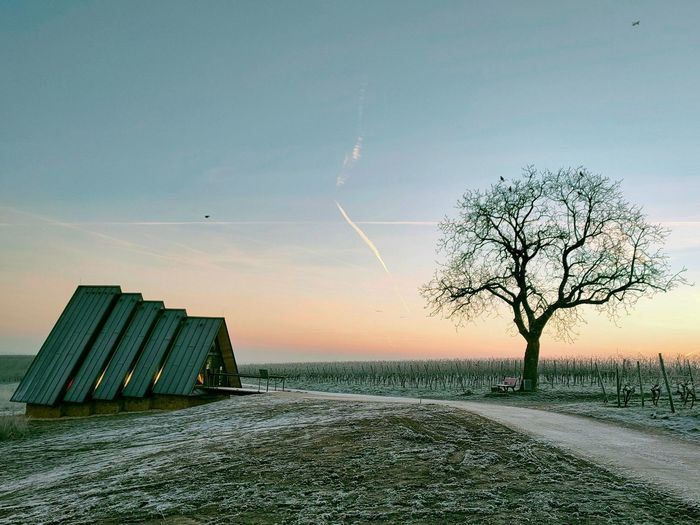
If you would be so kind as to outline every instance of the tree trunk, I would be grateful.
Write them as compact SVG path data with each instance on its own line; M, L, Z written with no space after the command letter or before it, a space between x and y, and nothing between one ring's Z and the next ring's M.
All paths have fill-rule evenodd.
M538 365L540 345L539 336L528 338L524 359L523 375L522 380L530 380L531 388L533 391L537 389L538 377Z

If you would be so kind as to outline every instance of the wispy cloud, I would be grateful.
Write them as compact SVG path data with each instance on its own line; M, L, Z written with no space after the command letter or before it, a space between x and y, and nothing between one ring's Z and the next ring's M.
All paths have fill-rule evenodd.
M675 220L673 221L659 221L663 226L670 227L678 226L683 227L700 227L700 221L692 220Z
M154 232L154 242L147 245L97 231L93 228L102 226L137 227L159 228L173 226L190 226L209 230L209 227L235 227L250 225L302 225L319 224L315 221L91 221L71 222L60 220L41 214L4 206L0 206L0 210L4 210L14 215L27 218L22 222L10 222L5 224L10 227L27 227L37 222L57 228L72 230L94 238L123 250L194 267L202 267L227 271L231 271L230 263L259 269L266 268L272 271L279 271L280 259L295 260L305 254L310 254L317 258L347 267L360 268L360 266L335 256L326 251L321 251L299 245L281 247L279 243L267 241L254 234L247 235L236 229L234 235L238 241L232 243L231 234L235 230L215 228L220 234L213 237L218 244L216 250L202 250L188 243L176 241ZM152 248L158 243L165 243L178 249L172 252L159 250ZM255 249L231 250L235 246L239 246L242 241L259 247ZM327 224L337 224L334 220Z
M220 226L293 225L308 225L331 224L337 221L306 221L284 220L227 220L205 221L198 220L194 221L67 221L55 222L54 225L83 227L84 226L145 226L149 227L168 226L200 226L205 225ZM435 226L439 224L439 221L420 221L404 220L384 221L358 220L353 223L360 225L414 226ZM15 222L16 223L0 223L0 226L20 226L23 224Z
M675 220L663 221L659 221L662 226L670 230L670 235L667 242L667 248L672 249L684 250L687 249L697 249L700 245L700 221L694 220Z
M15 214L27 217L54 226L79 232L96 238L122 249L135 253L173 262L189 264L197 266L210 266L206 261L199 259L193 259L179 256L159 251L132 241L106 234L87 228L79 223L73 223L61 221L48 216L14 208L8 207L1 207Z

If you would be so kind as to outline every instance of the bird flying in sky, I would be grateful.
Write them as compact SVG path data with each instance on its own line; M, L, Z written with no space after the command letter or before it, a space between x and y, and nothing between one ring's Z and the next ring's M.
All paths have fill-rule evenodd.
M636 22L635 20L632 24L632 26L638 26L640 25L640 21L638 19Z

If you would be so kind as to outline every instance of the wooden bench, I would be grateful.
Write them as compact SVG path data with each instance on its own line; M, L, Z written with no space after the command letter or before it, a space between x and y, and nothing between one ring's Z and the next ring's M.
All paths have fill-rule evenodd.
M492 390L498 392L507 393L509 389L514 392L518 385L519 379L515 377L505 377L502 382L492 387Z

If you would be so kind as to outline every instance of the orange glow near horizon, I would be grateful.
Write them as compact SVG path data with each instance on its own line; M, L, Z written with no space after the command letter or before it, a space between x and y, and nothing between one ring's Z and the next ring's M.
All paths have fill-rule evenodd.
M190 315L225 315L238 362L328 360L522 357L526 344L503 317L480 320L456 329L451 321L427 316L417 299L410 304L413 314L406 317L399 305L387 304L379 308L352 301L332 303L330 299L306 299L301 308L292 298L278 297L274 308L268 307L273 298L256 297L226 304L218 294L191 296L188 304L185 292L169 298L166 290L141 290L147 299L165 299L167 307L186 307ZM652 355L658 352L689 354L700 352L700 340L694 318L698 311L697 307L669 309L678 298L662 297L641 304L616 326L605 317L593 313L588 318L588 323L578 327L579 335L572 344L556 341L545 333L542 342L541 357L566 356ZM44 317L33 327L24 327L40 345L58 316L58 311ZM694 292L678 291L677 295L690 302ZM123 286L124 291L136 291L140 288ZM208 304L221 304L220 309L211 309ZM56 297L56 311L63 307ZM156 383L162 372L162 368L155 377Z
M78 285L115 285L195 316L225 317L237 363L343 360L523 357L526 343L513 327L512 313L478 319L456 330L453 321L430 316L420 291L446 260L440 222L469 218L458 204L467 191L483 194L502 183L517 198L522 171L582 170L616 181L624 199L669 234L662 248L672 273L687 267L686 280L700 284L700 176L697 165L700 70L695 67L700 1L677 2L671 10L662 2L607 2L594 9L585 2L510 2L506 10L487 2L369 2L361 7L345 2L275 2L274 16L266 2L190 2L173 9L167 2L1 2L3 68L2 129L0 136L0 354L37 354ZM643 300L614 322L592 308L583 308L573 344L555 340L550 326L540 342L540 357L678 354L700 353L700 286L689 286ZM534 270L551 244L527 263ZM551 268L534 281L565 271ZM444 234L464 239L458 228ZM535 222L537 204L527 216Z
M120 284L124 292L141 292L145 299L162 299L169 308L186 308L189 315L225 316L237 359L239 363L342 360L522 357L526 345L506 316L480 319L456 330L452 321L429 316L417 288L429 279L435 265L430 253L437 234L428 227L403 227L404 237L396 237L397 229L371 231L372 237L392 269L393 279L389 278L366 247L355 240L343 222L336 223L327 235L338 235L340 244L329 247L309 246L307 236L287 240L287 244L273 247L246 240L230 242L218 235L204 237L174 229L169 240L162 236L153 248L169 254L167 258L155 258L106 241L100 250L93 250L93 239L78 232L58 230L32 240L33 261L11 276L0 274L0 283L8 300L0 302L0 333L7 338L1 353L36 353L78 284ZM545 331L541 348L541 357L568 356L652 355L658 352L688 354L700 352L700 294L697 287L685 287L638 303L629 315L621 317L618 326L592 309L582 310L588 322L577 327L578 335L572 345L555 340ZM49 249L57 243L70 248L55 254ZM132 243L140 245L148 241L132 236ZM396 289L405 300L408 310L397 296ZM111 232L117 238L130 232ZM55 239L59 232L68 238ZM689 281L700 278L690 273Z

